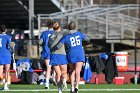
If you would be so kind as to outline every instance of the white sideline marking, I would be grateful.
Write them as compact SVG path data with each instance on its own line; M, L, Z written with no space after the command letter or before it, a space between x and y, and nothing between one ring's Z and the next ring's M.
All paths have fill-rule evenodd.
M140 89L79 89L79 91L140 91ZM27 90L20 89L22 90L17 89L19 90L1 90L4 91L25 91L29 92L34 91L58 91L58 89L48 89L50 90L44 89L36 89L32 90L28 89L29 90L25 89ZM70 91L70 89L65 89L67 90L62 90L65 91Z

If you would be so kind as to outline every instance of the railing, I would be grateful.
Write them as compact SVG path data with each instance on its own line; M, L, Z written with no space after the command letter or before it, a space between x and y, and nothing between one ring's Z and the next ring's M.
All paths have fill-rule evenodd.
M62 13L63 12L70 9L80 8L85 6L92 5L93 5L93 0L51 0L60 10L61 8Z
M138 9L139 7L139 5L137 4L128 4L126 5L91 5L83 7L78 8L70 9L64 12L59 12L50 14L49 17L55 17L60 18L73 15L84 14L88 15L92 14L99 15L99 13L102 14L106 14L110 13L117 12L124 10L128 10L129 8L129 10ZM45 14L40 14L41 16L45 16Z
M62 24L63 24L62 26L67 23L71 20L75 20L77 23L79 28L77 29L81 29L81 31L87 34L88 34L93 40L95 35L99 34L99 37L104 38L136 38L140 36L139 27L140 27L140 23L139 21L140 19L125 15L122 13L125 11L129 12L131 10L135 10L139 8L139 5L137 4L128 4L124 5L91 5L80 8L76 8L68 10L64 12L60 12L51 14L39 14L38 16L39 24L38 26L40 31L41 29L41 24L40 20L53 19L57 20ZM133 45L134 41L133 43L130 45ZM113 44L113 41L112 42ZM119 42L120 44L120 41Z

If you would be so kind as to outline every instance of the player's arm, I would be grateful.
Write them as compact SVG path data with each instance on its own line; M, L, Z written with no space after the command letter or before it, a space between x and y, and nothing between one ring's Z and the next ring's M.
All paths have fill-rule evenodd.
M39 45L42 46L43 46L44 41L43 37L44 39L44 33L42 33L38 42Z
M90 42L90 38L86 36L83 40L86 41Z
M59 43L60 40L57 39L57 37L60 38L62 37L62 34L58 32L57 33L53 33L49 38L49 39L48 45L51 51L52 47L54 52L56 50L60 47L55 46ZM55 47L55 48L54 49L54 47Z
M53 34L49 37L48 45L50 49L54 46L56 41L58 41L56 39L57 35Z
M61 42L58 42L55 46L51 48L51 51L54 51L62 47L66 40L65 36L59 41Z
M83 40L86 41L90 42L90 38L86 35L81 33Z
M51 50L53 43L52 37L51 39L50 37L52 36L50 36L48 42L48 46Z
M54 51L62 47L63 43L61 42L59 42L59 43L55 45L55 46L50 49L52 51Z
M43 44L43 39L40 39L38 43L41 47Z
M62 35L67 35L72 33L68 30L63 30L61 31Z
M50 49L54 48L53 49L52 51L56 50L60 48L62 48L60 47L64 44L60 45L62 44L58 42L60 41L57 40L57 37L61 37L63 34L63 36L69 34L69 32L65 30L61 31L56 34L52 34L49 39L49 45ZM56 45L56 43L57 43L57 44Z

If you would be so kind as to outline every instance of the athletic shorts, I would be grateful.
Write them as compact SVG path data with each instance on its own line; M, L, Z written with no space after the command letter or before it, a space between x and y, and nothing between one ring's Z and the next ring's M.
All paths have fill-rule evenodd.
M46 59L50 59L50 52L43 51L41 57L42 60Z
M0 65L12 64L11 63L11 57L7 57L9 56L5 57L0 57Z
M85 62L85 57L83 53L78 53L74 55L67 55L67 58L70 63Z
M68 64L68 62L66 56L67 55L57 54L51 54L50 57L50 65L54 65L52 66L59 65L63 65Z

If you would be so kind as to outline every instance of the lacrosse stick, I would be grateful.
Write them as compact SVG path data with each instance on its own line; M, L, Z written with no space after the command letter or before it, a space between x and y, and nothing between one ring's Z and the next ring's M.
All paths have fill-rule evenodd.
M18 77L16 67L15 57L15 53L14 52L12 56L13 58L13 70L15 71L16 77L17 79Z

